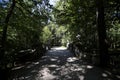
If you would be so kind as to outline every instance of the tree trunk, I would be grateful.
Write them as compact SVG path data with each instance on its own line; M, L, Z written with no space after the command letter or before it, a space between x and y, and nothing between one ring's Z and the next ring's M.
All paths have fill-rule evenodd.
M109 61L108 49L106 35L106 29L104 17L104 11L103 0L98 0L97 5L98 6L97 9L97 22L98 30L99 42L99 46L100 52L99 50L100 54L100 64L102 67L106 67L108 65Z

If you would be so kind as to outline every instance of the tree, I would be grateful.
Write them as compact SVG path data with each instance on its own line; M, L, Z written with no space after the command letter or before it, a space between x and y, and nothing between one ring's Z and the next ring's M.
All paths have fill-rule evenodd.
M44 53L43 45L40 37L42 32L42 28L48 24L49 13L48 13L50 8L49 7L49 1L45 0L26 0L11 0L9 1L3 5L3 3L0 3L0 33L3 33L1 34L0 35L0 40L1 38L0 47L0 70L1 68L0 73L1 75L2 73L3 68L5 70L7 70L9 67L9 71L12 67L14 67L14 62L16 62L16 57L18 58L20 51L22 50L24 51L29 49L30 50L34 49L37 52L34 54L42 54L43 51ZM29 54L30 53L24 52L25 54ZM3 30L2 28L3 26ZM33 55L32 57L34 57ZM11 65L12 63L13 65Z
M98 0L97 4L98 6L98 13L97 11L98 15L97 13L98 17L97 20L98 26L98 30L99 42L100 56L100 62L101 66L105 67L106 66L109 64L109 60L108 47L106 35L106 30L104 16L104 4L103 6L104 2L103 0Z
M81 37L80 41L82 44L84 48L89 50L89 52L93 50L93 49L97 49L99 47L100 51L99 49L100 58L100 62L102 66L106 66L109 62L108 48L108 44L106 32L107 30L105 25L106 21L105 22L106 17L104 9L104 4L107 4L102 2L106 2L102 0L96 1L92 0L91 1L87 0L82 1L80 0L76 0L74 1L70 0L68 1L58 2L62 4L57 4L57 5L54 11L55 11L56 23L57 21L59 25L60 24L65 25L65 24L69 25L68 30L70 31L72 42L76 41L77 38L76 37L77 35L81 35ZM96 18L96 11L97 13L97 19ZM99 45L99 46L97 45L98 43ZM97 7L97 11L96 10ZM96 19L97 21L96 23ZM97 2L97 5L96 3Z

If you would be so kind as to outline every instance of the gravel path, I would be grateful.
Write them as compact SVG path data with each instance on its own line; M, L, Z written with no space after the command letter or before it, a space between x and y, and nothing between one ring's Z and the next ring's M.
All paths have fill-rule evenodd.
M90 65L83 61L78 59L79 58L74 57L72 53L69 52L66 48L60 47L55 47L53 48L49 51L47 52L45 56L41 57L43 58L39 60L31 63L29 63L24 66L17 67L13 69L13 71L15 74L15 76L13 80L113 80L111 76L110 72L106 71L104 71L101 69L97 67L95 67L91 65Z

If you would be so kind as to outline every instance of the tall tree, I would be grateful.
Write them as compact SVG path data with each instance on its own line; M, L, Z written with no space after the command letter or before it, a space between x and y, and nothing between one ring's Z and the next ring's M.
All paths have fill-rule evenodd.
M109 62L109 58L108 49L107 42L106 33L106 29L104 17L104 3L103 2L105 1L101 0L98 0L97 3L97 22L98 30L99 42L100 56L100 65L103 67L107 66L107 65Z

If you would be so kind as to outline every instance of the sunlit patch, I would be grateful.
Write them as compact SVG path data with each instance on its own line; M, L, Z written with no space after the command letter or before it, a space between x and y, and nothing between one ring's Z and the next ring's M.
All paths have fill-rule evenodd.
M87 65L88 70L89 69L92 69L93 67L94 66Z
M70 73L71 72L68 68L64 68L60 71L61 75L66 75Z
M105 71L107 74L112 75L112 73L108 71Z
M31 53L35 52L37 50L34 49L30 51L32 52Z
M31 77L32 76L26 76L25 79L27 79Z
M40 63L38 62L33 63L36 65Z
M30 72L34 73L38 71L37 70L33 70Z
M79 59L75 57L71 57L66 60L69 62L73 62Z
M68 48L64 47L56 47L52 48L52 50L66 50Z
M50 72L51 71L47 68L43 68L40 72L39 70L39 73L44 74L46 74Z
M116 77L120 79L120 75L116 75Z
M57 61L57 59L49 59L52 61Z
M25 66L18 66L20 67L16 67L11 70L15 70L23 68Z
M65 66L68 67L71 65L68 63L66 63Z
M72 76L68 75L65 76L67 80L71 80Z
M47 67L59 67L56 65L50 65Z
M80 68L71 68L72 71L82 71L84 69Z
M84 80L84 76L82 75L80 75L79 78L79 80Z
M108 75L105 73L102 74L103 77L107 77Z
M61 68L57 68L56 71L62 70L61 69Z
M39 71L39 73L37 77L36 76L36 80L52 80L58 77L50 73L50 70L47 68L42 69L44 70Z

